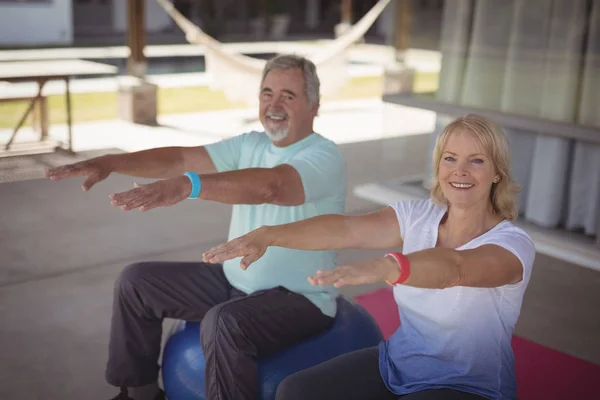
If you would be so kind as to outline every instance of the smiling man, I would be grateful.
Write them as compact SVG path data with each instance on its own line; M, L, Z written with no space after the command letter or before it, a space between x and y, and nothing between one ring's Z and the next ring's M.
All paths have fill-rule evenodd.
M114 301L106 380L122 390L115 399L159 399L163 396L157 385L162 319L169 318L201 321L201 341L206 359L206 386L208 399L255 399L259 393L256 358L280 351L294 343L325 330L335 317L337 290L330 288L312 286L306 279L317 271L335 269L336 251L304 251L272 247L251 269L240 269L240 259L229 260L222 264L167 262L149 262L130 265L123 270L115 286ZM138 209L145 211L156 207L173 205L191 197L234 204L229 234L229 241L265 225L280 225L324 214L343 214L345 206L346 180L343 156L335 144L313 131L313 122L319 107L319 81L314 64L305 58L292 55L283 55L270 60L265 67L260 88L260 118L265 131L248 133L207 146L158 148L129 154L105 156L47 171L47 176L53 180L85 175L84 192L113 172L135 176L161 179L153 183L111 195L112 204L124 210ZM198 249L199 260L204 249Z

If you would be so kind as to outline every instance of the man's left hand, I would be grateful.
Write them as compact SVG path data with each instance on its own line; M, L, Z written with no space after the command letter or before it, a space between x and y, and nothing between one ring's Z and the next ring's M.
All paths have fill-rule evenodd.
M127 211L138 208L142 211L147 211L157 207L170 206L178 203L185 199L190 195L192 187L189 179L185 176L181 176L173 178L162 180L150 184L144 185L134 184L134 189L127 191L110 195L112 206L119 206L122 210Z

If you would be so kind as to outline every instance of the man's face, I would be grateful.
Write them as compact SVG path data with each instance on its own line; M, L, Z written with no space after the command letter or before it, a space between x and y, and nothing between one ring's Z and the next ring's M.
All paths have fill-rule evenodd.
M269 138L277 145L287 146L303 138L312 132L312 124L319 105L310 106L304 90L304 79L302 71L298 68L291 69L275 69L270 71L265 78L260 93L260 120Z

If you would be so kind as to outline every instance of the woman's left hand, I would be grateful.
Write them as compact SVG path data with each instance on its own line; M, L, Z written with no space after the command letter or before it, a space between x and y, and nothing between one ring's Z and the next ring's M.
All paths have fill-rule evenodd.
M212 248L205 252L202 256L204 262L211 263L218 263L238 257L242 257L240 263L240 267L245 270L254 262L263 256L270 245L272 241L269 235L269 231L267 226L263 226L242 236Z
M396 261L388 257L383 257L376 259L354 264L339 266L333 270L327 271L320 270L314 275L308 278L309 282L313 285L317 286L332 285L337 288L349 285L357 285L373 283L381 281L398 279L399 271L399 267Z

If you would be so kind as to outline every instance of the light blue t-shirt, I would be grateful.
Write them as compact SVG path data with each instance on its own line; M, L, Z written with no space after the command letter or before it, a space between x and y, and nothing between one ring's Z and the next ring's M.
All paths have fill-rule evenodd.
M346 186L346 171L343 155L335 143L315 133L287 147L275 147L264 132L249 132L236 137L205 146L218 172L250 168L271 168L284 164L290 165L298 171L303 184L305 195L305 203L298 206L282 206L269 204L253 205L234 205L229 233L229 241L265 225L280 225L324 214L343 214L345 210ZM224 261L224 270L226 277L233 286L246 293L282 286L290 290L304 295L322 310L325 315L334 316L336 312L336 298L339 292L331 287L312 286L306 279L320 269L327 270L335 268L337 260L337 251L307 251L274 247L269 247L263 257L252 264L245 270L240 268L240 258Z
M425 289L396 284L393 289L400 316L401 325L388 341L380 343L379 364L382 378L390 390L399 395L430 389L448 388L476 394L495 400L515 399L516 393L516 383L511 338L519 315L524 293L529 281L535 256L535 246L526 232L507 221L503 221L490 230L457 249L462 250L472 249L487 244L494 244L502 247L513 253L521 262L523 269L523 278L520 282L493 288L480 288L459 286L445 289ZM396 212L403 240L403 250L405 254L435 247L440 223L447 209L438 206L430 200L416 201L403 201L392 205Z

